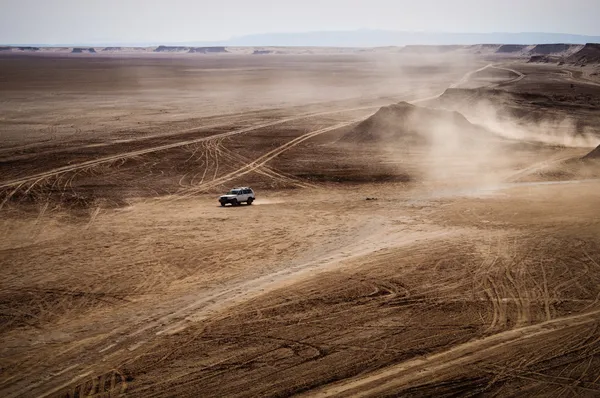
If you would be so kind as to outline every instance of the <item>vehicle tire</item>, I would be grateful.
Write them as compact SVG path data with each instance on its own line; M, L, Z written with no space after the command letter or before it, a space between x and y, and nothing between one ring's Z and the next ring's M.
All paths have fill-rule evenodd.
M223 208L224 207L226 203L224 202L220 202L220 204Z
M247 205L252 205L252 204L254 200L253 198L249 198L247 201Z
M231 202L232 206L238 206L239 204L239 202L235 199L234 198Z

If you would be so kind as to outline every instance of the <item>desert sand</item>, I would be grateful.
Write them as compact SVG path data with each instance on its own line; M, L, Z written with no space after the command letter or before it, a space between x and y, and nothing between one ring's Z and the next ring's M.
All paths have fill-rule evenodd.
M596 65L581 66L567 59L593 46L524 47L500 45L437 49L293 53L196 50L183 54L165 50L122 54L118 48L92 53L7 51L0 53L0 136L0 305L1 395L5 397L392 396L598 396L600 392L600 85ZM234 186L252 186L258 198L252 206L220 207L217 198ZM534 54L547 56L560 51L555 61L531 62Z

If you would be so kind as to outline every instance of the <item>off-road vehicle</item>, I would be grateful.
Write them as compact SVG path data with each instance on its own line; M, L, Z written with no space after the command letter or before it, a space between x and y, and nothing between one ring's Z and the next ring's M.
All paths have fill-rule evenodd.
M229 203L233 206L237 206L244 202L250 206L255 199L255 195L252 189L248 187L240 187L238 188L234 188L226 194L219 197L219 201L222 207Z

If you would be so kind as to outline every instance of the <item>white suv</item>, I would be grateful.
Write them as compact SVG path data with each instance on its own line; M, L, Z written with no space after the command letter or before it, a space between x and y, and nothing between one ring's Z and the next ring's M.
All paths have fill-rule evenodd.
M248 187L241 187L237 188L234 188L228 193L219 197L219 201L221 206L225 206L227 203L231 203L233 207L239 205L243 202L245 202L250 206L255 199L255 195L252 189Z

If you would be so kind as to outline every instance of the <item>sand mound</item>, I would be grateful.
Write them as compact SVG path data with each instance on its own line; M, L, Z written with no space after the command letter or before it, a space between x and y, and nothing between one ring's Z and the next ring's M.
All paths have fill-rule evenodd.
M263 55L272 54L273 52L274 51L266 50L254 50L253 55Z
M357 143L396 142L401 141L426 144L431 142L435 138L446 133L451 134L458 132L464 137L476 137L478 132L481 138L481 129L472 124L461 114L457 112L420 107L404 102L383 107L373 115L362 122L342 137L340 142Z
M583 159L600 159L600 145L597 147L585 156L584 155Z
M590 64L600 64L600 43L587 43L583 48L565 59L566 62L572 64L583 66Z

